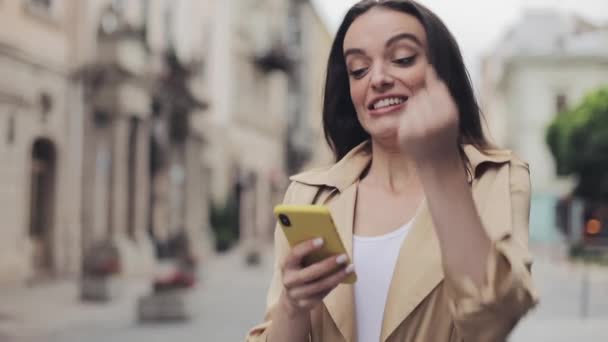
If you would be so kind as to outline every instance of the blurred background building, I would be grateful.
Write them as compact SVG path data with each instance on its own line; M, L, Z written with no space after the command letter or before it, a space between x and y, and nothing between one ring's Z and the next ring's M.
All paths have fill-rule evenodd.
M78 268L81 255L81 215L83 135L82 109L78 110L79 102L75 100L73 94L78 92L78 87L72 79L73 66L77 63L78 29L79 18L75 15L79 1L63 1L60 7L55 1L27 1L3 1L0 5L0 110L2 137L0 160L0 216L2 220L0 243L0 283L13 283L55 272L75 272Z
M531 178L533 189L533 208L530 227L535 227L531 232L533 240L553 240L558 238L555 219L555 206L558 198L570 194L576 182L572 177L558 177L554 159L545 140L548 125L559 115L581 100L588 93L608 83L608 25L593 24L574 14L551 9L528 9L522 16L495 45L495 49L484 59L482 74L481 101L488 121L490 133L499 146L503 146L514 151L531 165Z
M310 1L292 0L238 0L217 2L210 48L208 87L212 101L210 113L211 139L207 158L212 166L211 172L212 200L227 215L238 213L237 222L217 222L216 226L237 226L241 244L254 251L271 240L274 227L273 206L281 201L287 181L287 176L299 170L306 162L315 158L313 147L320 132L321 90L319 83L323 76L331 37ZM218 239L225 235L220 232Z
M329 162L329 153L323 149L320 115L323 74L331 36L309 1L272 0L256 1L80 0L24 0L0 2L0 127L2 131L0 179L0 215L3 221L0 233L0 283L15 284L48 277L80 274L83 256L97 244L108 243L118 246L125 275L151 273L158 258L171 257L171 240L186 234L193 254L202 259L215 249L210 223L215 208L231 216L227 228L245 245L258 250L258 241L270 241L273 229L272 206L281 201L288 176L311 162Z

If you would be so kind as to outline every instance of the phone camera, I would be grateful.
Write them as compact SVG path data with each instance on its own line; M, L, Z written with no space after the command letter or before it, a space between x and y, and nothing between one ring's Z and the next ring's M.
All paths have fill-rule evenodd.
M286 215L282 214L279 215L279 220L281 221L282 225L286 227L290 227L291 225L291 223L289 219Z

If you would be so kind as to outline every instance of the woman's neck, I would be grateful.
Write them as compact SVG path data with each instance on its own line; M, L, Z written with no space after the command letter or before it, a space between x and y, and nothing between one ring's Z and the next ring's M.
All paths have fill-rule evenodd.
M364 182L378 186L380 186L391 193L398 194L411 189L414 186L420 185L415 162L412 158L397 148L389 147L383 145L372 140L372 161L368 171L364 178Z

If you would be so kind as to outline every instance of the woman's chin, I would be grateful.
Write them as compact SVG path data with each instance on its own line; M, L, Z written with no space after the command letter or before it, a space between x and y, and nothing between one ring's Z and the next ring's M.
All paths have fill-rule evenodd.
M370 130L370 135L374 140L383 141L390 141L394 140L396 143L398 139L398 128L396 127L382 127L384 128L373 129L375 130Z
M379 132L373 132L370 134L373 141L377 142L384 147L394 149L392 148L399 149L398 136L398 130L394 128L390 129L383 130Z

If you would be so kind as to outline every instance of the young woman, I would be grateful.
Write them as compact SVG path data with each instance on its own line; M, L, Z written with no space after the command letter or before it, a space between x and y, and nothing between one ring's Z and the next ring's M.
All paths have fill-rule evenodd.
M479 109L457 44L440 19L428 9L413 1L401 0L364 1L353 6L346 15L333 44L328 63L323 118L326 137L338 161L330 168L294 175L284 202L294 204L323 204L329 206L349 255L337 256L304 268L301 263L303 257L323 244L322 240L312 240L290 249L280 229L275 233L276 267L269 292L266 322L251 330L248 341L353 341L366 342L389 341L504 341L516 323L537 302L530 275L531 260L527 247L530 189L528 166L508 151L492 148L483 135ZM354 268L359 280L353 285L339 284Z

